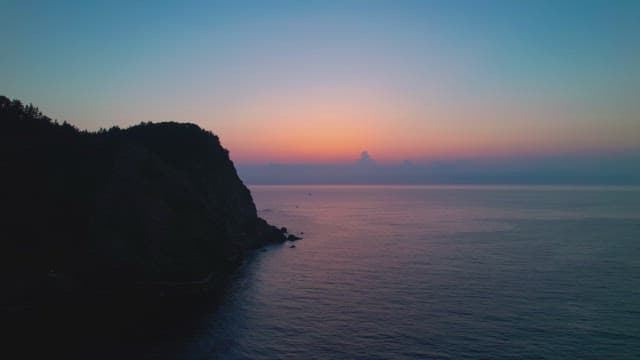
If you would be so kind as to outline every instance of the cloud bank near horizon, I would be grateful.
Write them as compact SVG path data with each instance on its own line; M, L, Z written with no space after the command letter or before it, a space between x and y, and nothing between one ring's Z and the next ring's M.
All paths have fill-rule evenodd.
M640 154L606 155L584 155L510 158L504 159L471 159L437 160L415 163L409 160L395 163L379 163L365 149L357 160L347 164L279 163L257 164L237 164L238 173L247 184L430 184L573 184L596 185L640 185Z

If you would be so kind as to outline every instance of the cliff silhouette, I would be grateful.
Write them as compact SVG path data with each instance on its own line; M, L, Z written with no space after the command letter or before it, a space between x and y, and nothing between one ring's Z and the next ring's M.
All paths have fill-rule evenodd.
M227 150L222 147L218 137L194 124L174 123L144 123L124 129L113 128L96 132L80 131L68 123L60 124L43 115L36 107L2 96L0 100L0 160L3 213L1 226L4 306L26 305L86 294L133 294L142 293L160 296L182 295L213 290L225 281L250 250L271 243L284 241L284 234L258 217L249 191L238 176Z

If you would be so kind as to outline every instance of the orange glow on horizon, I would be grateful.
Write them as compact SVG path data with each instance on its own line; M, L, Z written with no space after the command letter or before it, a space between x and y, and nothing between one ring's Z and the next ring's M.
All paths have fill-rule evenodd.
M568 106L549 109L524 104L472 103L457 107L443 103L418 103L404 102L388 94L356 91L340 94L319 91L314 93L290 94L280 97L265 97L246 104L238 104L233 112L218 115L228 123L219 124L212 120L204 125L220 135L224 146L230 150L232 160L244 163L349 163L357 161L361 152L367 150L373 159L381 163L401 162L407 160L526 156L583 152L598 149L606 151L624 148L634 149L633 136L627 136L627 144L620 141L614 146L603 142L604 136L588 131L589 127L576 127L573 122L558 119L581 121L586 125L599 119L592 119L575 112Z

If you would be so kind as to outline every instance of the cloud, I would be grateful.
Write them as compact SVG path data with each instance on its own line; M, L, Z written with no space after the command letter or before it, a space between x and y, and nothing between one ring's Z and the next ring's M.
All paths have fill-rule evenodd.
M372 165L376 163L376 161L372 158L367 150L365 150L361 152L360 157L357 162L357 164L362 165Z

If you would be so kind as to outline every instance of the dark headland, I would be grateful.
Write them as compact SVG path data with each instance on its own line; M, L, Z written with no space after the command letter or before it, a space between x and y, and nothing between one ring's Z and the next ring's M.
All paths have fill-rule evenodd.
M0 153L2 205L2 313L23 324L30 313L39 312L34 321L46 321L41 315L54 313L72 316L81 311L90 315L135 312L171 303L171 312L177 313L208 294L220 292L233 272L251 250L272 243L284 242L287 234L258 217L250 192L238 176L227 150L222 147L217 136L193 124L175 123L144 123L124 129L114 128L92 132L81 131L66 123L60 124L41 114L37 108L2 96L0 100Z

